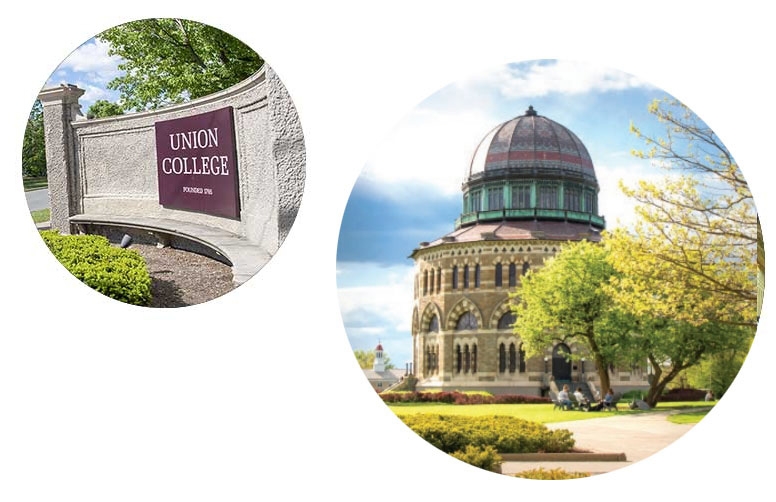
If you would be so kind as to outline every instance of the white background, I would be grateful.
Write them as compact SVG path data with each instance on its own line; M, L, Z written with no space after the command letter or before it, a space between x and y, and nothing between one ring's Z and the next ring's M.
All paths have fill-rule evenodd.
M630 72L681 99L714 129L739 162L754 192L768 245L773 235L771 182L774 114L771 16L740 3L700 4L655 1L627 7L618 2L490 2L234 2L86 2L15 3L2 17L3 84L2 157L2 323L0 333L0 500L77 501L160 500L279 500L333 496L343 500L381 500L438 497L462 501L485 495L510 500L527 495L552 496L558 485L492 475L449 458L410 433L374 395L353 359L341 321L336 294L335 259L340 220L353 183L370 154L398 120L424 98L453 80L510 62L546 58L577 59ZM304 129L308 159L304 200L294 227L278 253L256 277L227 296L200 306L162 310L133 307L106 299L72 279L44 248L28 215L20 179L21 146L26 117L39 88L64 57L91 36L111 26L137 18L184 16L225 29L255 49L275 68L295 101ZM768 296L753 349L733 387L712 413L682 439L649 459L606 475L563 483L563 489L615 490L630 500L648 500L656 496L731 498L770 484L774 398L760 385L773 381L770 358L775 351Z

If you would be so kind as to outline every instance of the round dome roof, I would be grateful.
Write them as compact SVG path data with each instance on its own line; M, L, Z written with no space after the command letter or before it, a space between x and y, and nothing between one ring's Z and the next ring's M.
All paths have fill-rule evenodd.
M575 134L562 125L539 114L530 105L525 114L514 118L497 126L488 133L475 150L469 169L467 182L480 178L487 178L529 171L534 175L554 174L561 176L566 174L596 182L592 160L585 146Z

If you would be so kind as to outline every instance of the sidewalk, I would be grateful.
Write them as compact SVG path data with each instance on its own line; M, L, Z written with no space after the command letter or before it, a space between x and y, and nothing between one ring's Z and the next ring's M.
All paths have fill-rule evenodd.
M618 415L586 420L546 424L549 429L566 429L572 432L575 439L577 449L600 453L624 453L626 461L612 461L578 462L574 461L560 462L553 461L525 462L505 461L502 465L502 474L511 474L540 467L551 469L561 468L570 472L587 472L594 474L609 472L630 465L648 457L672 443L691 429L694 424L675 424L668 421L667 416L676 411L668 411L629 415Z

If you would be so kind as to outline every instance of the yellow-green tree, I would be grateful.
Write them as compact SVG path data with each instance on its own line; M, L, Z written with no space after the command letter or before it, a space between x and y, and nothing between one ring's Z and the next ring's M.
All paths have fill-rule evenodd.
M755 326L757 322L756 254L758 221L751 193L736 162L714 133L685 106L677 101L653 101L649 110L665 128L665 137L650 137L631 125L632 131L647 143L647 150L633 152L636 156L653 160L668 170L669 174L660 183L642 181L635 187L621 186L624 192L639 203L636 209L638 221L627 237L623 232L617 235L612 249L618 270L622 272L620 289L629 295L632 306L640 312L647 312L697 325L709 320L732 324Z
M616 230L604 236L611 263L618 273L604 288L619 306L644 321L634 338L654 369L648 402L655 403L662 389L682 371L712 357L741 350L748 345L757 322L756 254L758 224L751 193L734 159L712 131L681 103L666 100L653 102L649 110L665 128L665 137L649 137L632 125L632 131L646 142L647 150L634 152L638 157L652 159L668 170L668 175L660 182L641 181L636 187L621 186L624 192L637 201L637 221L632 228Z

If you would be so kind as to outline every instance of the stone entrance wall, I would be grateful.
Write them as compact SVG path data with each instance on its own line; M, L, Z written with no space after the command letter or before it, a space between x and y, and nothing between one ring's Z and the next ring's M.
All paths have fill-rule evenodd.
M248 79L220 92L183 104L152 111L101 119L87 120L81 115L78 100L85 91L71 85L45 89L38 96L43 104L52 228L63 233L72 233L71 216L89 214L125 217L148 217L204 225L227 231L256 244L273 254L287 235L298 211L304 186L306 157L303 136L297 113L285 88L272 69L267 65ZM154 123L215 110L233 106L239 192L240 218L232 219L189 211L166 208L159 205L155 133Z

